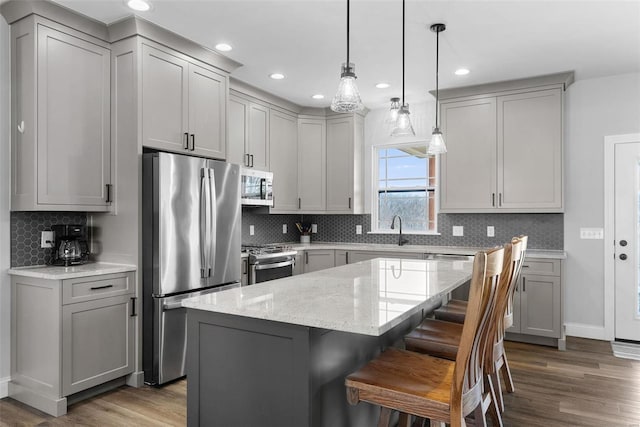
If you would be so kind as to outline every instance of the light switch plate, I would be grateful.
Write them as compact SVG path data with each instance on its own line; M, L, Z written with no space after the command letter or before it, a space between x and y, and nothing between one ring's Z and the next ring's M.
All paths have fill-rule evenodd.
M487 226L487 237L495 237L495 227L493 226Z
M254 225L249 225L249 235L252 236L255 234L255 230Z
M362 233L362 225L356 225L356 233L357 235L361 235Z
M603 228L580 228L580 238L583 239L596 239L600 240L604 238L604 235Z
M452 232L453 236L463 236L464 234L464 227L462 226L453 226L452 228Z
M312 227L311 232L313 233L317 233L317 224L312 224Z
M282 226L282 230L283 234L286 234L288 232L288 228L287 224L283 224Z
M42 231L41 234L41 248L52 248L54 245L54 235L53 231Z

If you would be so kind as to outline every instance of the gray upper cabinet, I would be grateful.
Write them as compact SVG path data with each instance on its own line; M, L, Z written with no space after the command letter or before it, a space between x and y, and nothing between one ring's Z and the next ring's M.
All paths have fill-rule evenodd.
M440 210L445 213L482 212L563 212L563 85L557 84L538 88L498 91L488 94L479 94L442 101L440 107L442 119L441 123L448 150L441 158L440 183Z
M297 210L300 206L300 200L298 196L298 158L297 117L272 109L270 112L270 162L271 170L274 174L273 189L274 205L270 212L286 211Z
M364 134L364 121L362 117L356 114L351 114L327 119L326 172L326 211L333 213L363 213L364 207L363 156Z
M226 105L228 86L228 77L211 68L196 64L184 55L166 48L162 50L143 43L142 50L142 140L144 146L167 151L182 152L220 159L226 159Z
M496 193L495 189L497 173L496 150L496 98L485 98L483 99L444 103L441 106L442 117L441 122L443 131L446 137L447 153L441 156L440 171L441 180L440 205L441 211L455 210L494 209Z
M538 209L561 210L563 206L562 185L562 89L552 89L498 97L498 179L499 208L514 209L524 209L533 208Z
M254 168L266 171L270 169L270 128L270 110L268 106L233 94L229 97L229 137L227 162L240 164L245 167Z
M300 118L298 121L298 155L297 160L298 176L297 189L300 200L300 210L307 212L321 212L325 210L326 206L326 123L325 119L307 118Z
M12 24L12 210L109 211L113 195L110 190L112 169L110 131L110 51L104 42L34 15Z

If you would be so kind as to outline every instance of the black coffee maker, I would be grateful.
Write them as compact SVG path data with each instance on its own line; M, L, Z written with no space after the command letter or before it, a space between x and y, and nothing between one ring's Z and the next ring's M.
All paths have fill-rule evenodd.
M53 225L52 229L55 241L53 259L52 265L68 266L82 264L88 261L89 257L89 251L88 247L86 226L82 225Z

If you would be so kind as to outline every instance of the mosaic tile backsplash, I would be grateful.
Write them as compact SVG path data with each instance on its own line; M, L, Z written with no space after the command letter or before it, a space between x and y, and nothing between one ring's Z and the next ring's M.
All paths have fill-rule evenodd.
M44 248L40 248L40 243L41 231L50 230L52 225L59 224L73 224L86 225L87 221L87 215L83 212L11 212L10 221L11 243L11 267L49 264L52 259L52 249Z
M405 234L410 244L417 245L485 247L499 244L508 240L515 235L525 234L529 236L528 247L534 249L563 250L563 214L439 214L438 219L438 229L441 235L417 235ZM269 215L243 210L243 243L262 244L266 243L298 241L299 235L294 223L302 221L318 224L318 233L312 235L312 241L325 242L335 242L391 244L397 243L399 237L395 234L366 234L371 228L371 215ZM464 226L464 236L452 236L452 226ZM495 226L495 237L486 237L486 226ZM363 234L355 235L356 225L363 225ZM255 236L249 236L249 224L254 224ZM282 234L282 224L288 224L288 234Z
M514 235L525 234L529 235L529 248L563 250L563 214L440 214L438 228L441 234L436 236L414 235L406 234L409 244L420 245L451 246L470 246L477 247L492 246L508 240ZM312 241L393 244L397 243L397 234L366 234L371 228L371 215L269 215L265 208L244 208L242 215L242 244L262 244L299 241L299 234L295 222L310 222L318 225L318 233L312 235ZM54 224L77 224L86 225L86 212L11 212L11 267L48 264L52 257L52 249L40 249L40 231L47 230ZM464 227L464 237L454 237L451 230L454 225ZM489 224L495 227L495 237L486 237L486 228ZM363 234L355 235L356 225L363 225ZM249 225L254 225L255 235L249 236ZM282 224L287 224L287 233L282 232Z

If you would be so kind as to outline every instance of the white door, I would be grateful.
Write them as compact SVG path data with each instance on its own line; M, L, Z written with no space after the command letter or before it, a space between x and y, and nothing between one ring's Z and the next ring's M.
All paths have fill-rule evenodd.
M631 142L615 144L615 262L615 338L627 340L640 341L640 277L639 272L640 264L638 247L640 242L640 142Z

